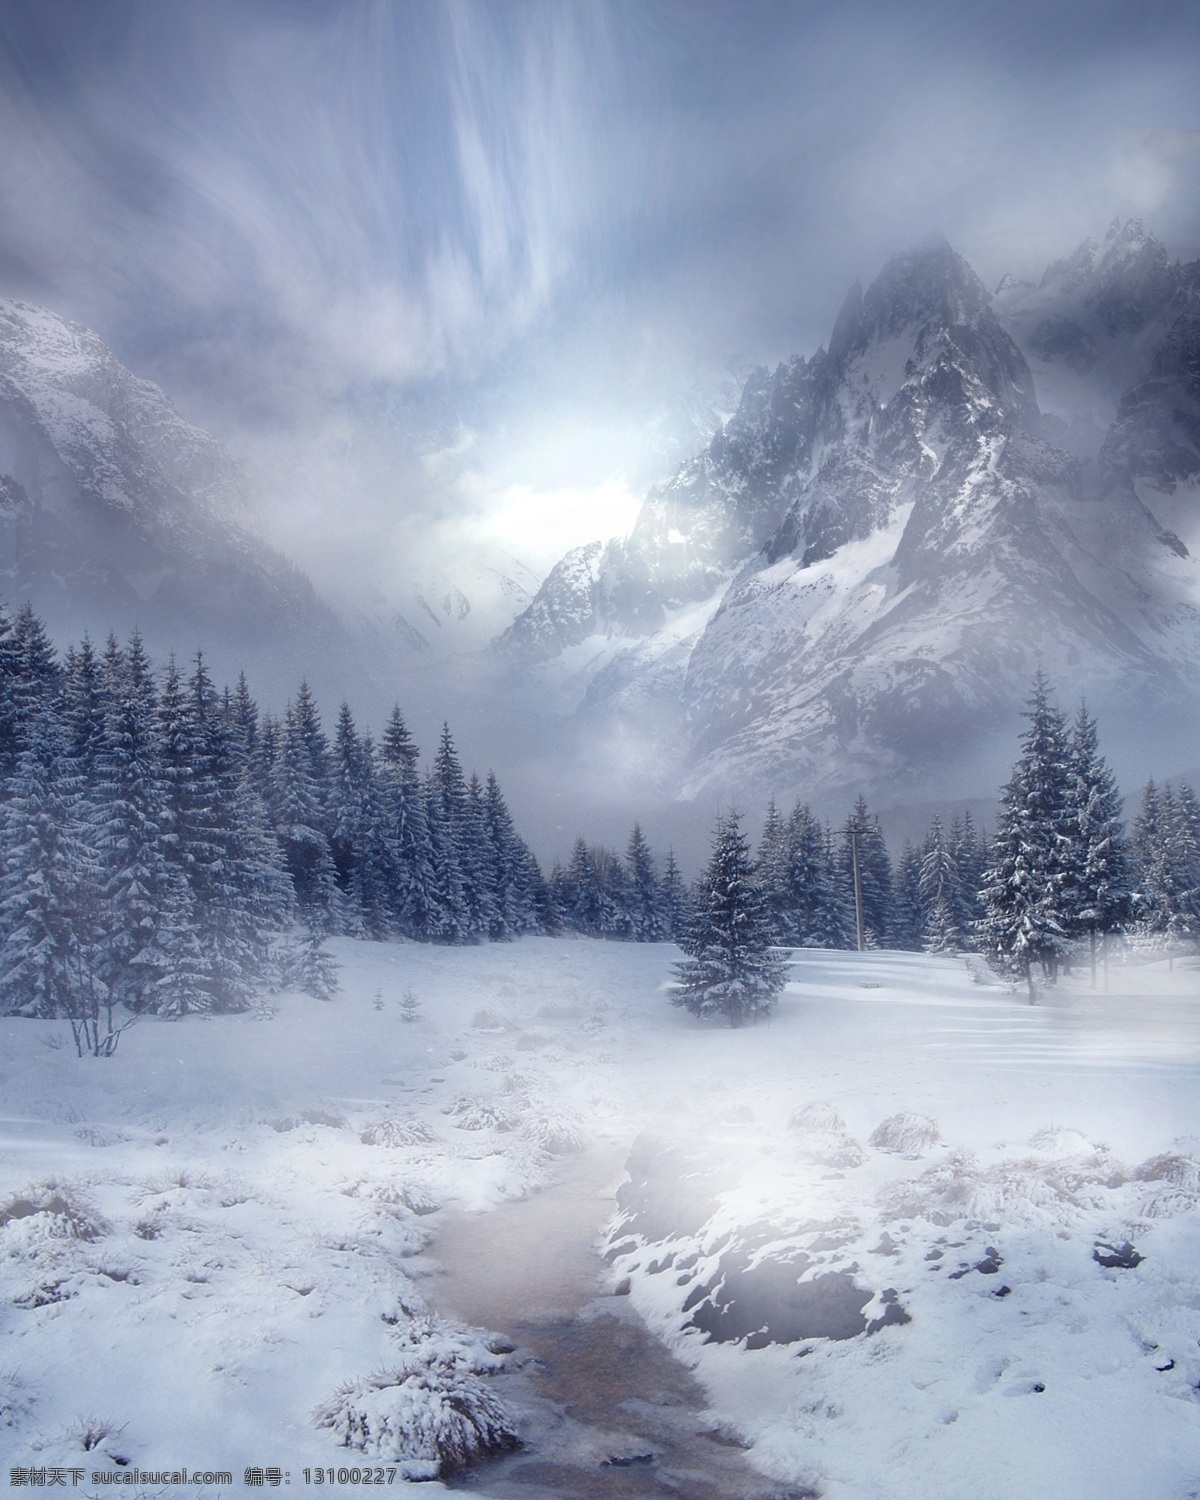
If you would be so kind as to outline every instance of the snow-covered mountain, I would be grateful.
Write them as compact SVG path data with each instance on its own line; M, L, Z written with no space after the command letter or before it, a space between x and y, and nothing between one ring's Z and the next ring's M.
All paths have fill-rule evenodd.
M0 587L10 600L28 598L52 625L69 630L141 627L151 637L162 634L186 650L193 640L280 640L301 629L329 644L338 628L303 574L265 543L250 485L218 441L182 420L162 390L125 369L98 336L40 307L0 298Z
M1200 571L1176 529L1154 509L1197 474L1197 267L1176 267L1136 220L1048 271L1040 289L1009 284L993 299L968 265L940 238L893 258L867 290L851 288L825 349L749 377L737 413L673 479L650 492L630 537L575 550L555 568L498 648L522 673L537 672L593 735L611 728L675 793L808 794L863 784L892 798L976 792L1010 756L1017 709L1039 664L1067 691L1085 690L1092 706L1156 728L1157 744L1195 722L1200 661ZM1074 408L1107 414L1101 442L1070 441L1064 381L1048 415L1023 342L1045 370L1071 373ZM1081 337L1052 345L1038 330L1071 326Z

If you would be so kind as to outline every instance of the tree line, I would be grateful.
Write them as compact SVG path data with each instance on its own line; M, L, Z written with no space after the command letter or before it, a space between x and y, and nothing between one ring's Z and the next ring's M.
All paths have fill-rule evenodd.
M326 994L331 983L321 944L331 934L455 944L570 932L621 940L694 942L713 898L713 867L689 886L671 854L658 861L637 824L621 854L579 838L568 860L545 875L516 828L495 775L465 775L447 725L426 767L398 706L376 743L343 703L330 737L305 683L280 717L259 710L243 675L234 689L217 688L200 653L186 669L154 670L137 635L97 652L86 639L59 659L41 623L28 605L11 617L0 611L0 1012L78 1020L93 1050L112 1034L115 1011L169 1015L246 1009L265 988L288 984ZM1082 944L1090 953L1114 929L1164 943L1200 933L1200 803L1187 783L1148 787L1128 838L1121 820L1121 798L1084 708L1069 728L1039 675L1027 709L1027 730L990 839L967 815L933 825L893 863L877 819L861 797L837 831L800 802L787 816L771 805L756 854L737 855L736 882L759 903L763 942L770 946L852 948L859 943L931 951L978 949L1031 984L1034 969L1052 976ZM714 848L742 836L736 816L720 821Z
M734 1025L771 1007L784 979L768 950L781 947L883 947L932 952L981 951L996 968L1026 984L1032 1001L1037 974L1051 981L1082 951L1095 971L1099 946L1114 931L1163 948L1200 935L1200 801L1188 783L1147 784L1130 835L1126 834L1119 788L1099 749L1096 723L1082 704L1072 726L1054 705L1045 676L1038 672L1028 701L1019 757L1001 794L996 830L990 839L966 813L946 825L936 816L921 843L907 842L895 867L878 823L861 797L838 835L800 802L786 819L771 805L754 859L734 813L718 820L710 863L692 896L694 915L678 939L689 957L678 969L674 1001L700 1015L722 1014Z

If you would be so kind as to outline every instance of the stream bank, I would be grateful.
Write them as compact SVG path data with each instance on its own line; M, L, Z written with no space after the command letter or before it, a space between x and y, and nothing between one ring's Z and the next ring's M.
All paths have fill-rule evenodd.
M448 1481L452 1489L485 1494L497 1500L591 1500L591 1496L651 1500L670 1495L682 1500L803 1500L809 1492L776 1485L751 1469L737 1440L711 1419L702 1387L647 1329L626 1298L601 1292L604 1265L595 1248L601 1229L612 1215L630 1143L600 1146L565 1161L559 1179L538 1193L482 1214L444 1213L434 1252L443 1270L436 1284L438 1302L457 1317L508 1338L516 1347L511 1370L494 1378L498 1390L519 1417L525 1445L520 1452L481 1465Z

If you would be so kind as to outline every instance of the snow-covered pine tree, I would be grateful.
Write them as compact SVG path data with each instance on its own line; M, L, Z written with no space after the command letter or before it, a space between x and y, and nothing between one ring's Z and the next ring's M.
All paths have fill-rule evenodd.
M958 952L962 946L963 935L960 923L963 903L959 873L939 816L935 815L922 850L918 889L922 912L922 947L927 953Z
M847 927L841 882L831 855L830 839L806 803L798 802L788 818L785 834L787 860L784 895L785 929L783 940L794 946L842 948L852 945L853 913Z
M1122 818L1122 799L1114 776L1099 752L1097 726L1081 703L1070 745L1070 775L1069 801L1073 819L1069 897L1069 922L1073 931L1087 936L1093 988L1096 984L1097 942L1124 922L1131 908L1129 859Z
M151 1008L171 957L163 920L170 876L166 805L159 763L156 727L157 698L150 664L139 636L133 635L124 653L111 641L104 663L106 710L94 758L95 830L106 929L100 957L100 976L113 995L134 1012Z
M988 865L988 841L977 828L968 808L952 821L948 837L949 847L959 874L962 908L960 922L963 947L974 952L978 947L978 926L981 914L981 896L984 872Z
M672 848L668 852L662 880L661 894L667 938L677 942L689 923L692 913L691 897L675 859L674 852Z
M723 1016L731 1027L740 1027L746 1019L769 1013L786 982L787 963L773 947L772 922L761 887L756 883L749 844L741 831L737 812L718 819L709 863L695 889L693 918L678 944L687 957L674 967L678 983L671 995L672 1002L699 1017Z
M1194 938L1200 933L1200 801L1190 783L1180 780L1176 793L1173 843L1179 907L1187 937Z
M858 795L854 809L842 830L841 873L853 903L854 858L856 845L866 947L886 947L891 937L892 903L892 876L890 859L877 816L870 814L864 796Z
M772 797L768 805L756 858L756 877L763 891L777 944L794 941L788 888L789 858L787 827Z
M489 935L494 942L541 930L539 902L540 871L530 851L518 835L496 777L489 772L483 798L483 828L485 840L485 872L490 891L493 914Z
M246 1010L267 977L270 931L279 925L284 913L279 865L266 853L270 845L260 821L261 809L238 773L227 716L199 651L187 687L187 728L193 770L184 826L184 867L193 901L192 920L211 975L212 1009L224 1011Z
M326 933L341 930L343 915L328 833L330 789L330 757L317 710L306 682L302 683L295 702L287 706L274 772L274 783L269 805L302 920L312 930Z
M90 800L97 755L104 729L106 704L106 687L101 665L86 634L78 648L72 647L64 656L61 687L62 710L68 755L74 760L79 772L84 795Z
M435 897L434 908L438 940L452 943L479 942L485 937L491 917L483 867L483 839L481 811L472 802L448 724L444 723L437 751L425 783L426 816L429 829Z
M487 832L483 785L473 772L467 784L461 831L461 852L464 897L468 913L468 928L473 941L485 940L500 922L495 903L495 894L491 868L491 847Z
M44 628L29 604L24 604L10 623L0 614L0 783L14 772L32 722L44 705L57 702L62 675L54 649Z
M669 934L663 903L662 892L657 876L652 853L639 824L635 823L631 831L625 854L624 904L628 925L628 936L635 941L656 942L665 940Z
M394 930L410 938L428 942L437 935L440 923L435 896L435 881L430 830L419 769L419 752L406 726L399 707L394 706L380 744L381 807L385 823L385 839L395 871L391 907Z
M97 864L83 802L78 764L69 756L65 727L56 704L46 700L39 712L24 719L16 767L8 782L2 820L3 873L0 877L0 1008L9 1013L42 1017L69 1017L73 1023L97 1022L108 999L96 974L95 952L98 933Z
M922 853L910 840L905 840L896 869L894 884L893 935L895 946L905 951L923 952L925 940L925 912L920 893Z
M1022 752L1001 795L1001 808L992 850L992 862L985 874L983 890L985 913L979 928L985 949L999 965L1026 981L1031 1004L1035 999L1033 968L1036 963L1052 981L1069 946L1065 890L1072 873L1066 852L1073 847L1073 820L1070 802L1071 760L1064 718L1050 703L1046 678L1038 671L1025 714L1029 726L1021 738Z
M324 1001L332 1000L340 988L338 977L341 967L325 947L326 939L323 934L309 931L297 936L287 948L280 979L285 987Z
M328 812L330 829L330 848L339 888L343 895L347 931L354 936L365 936L368 930L368 921L361 897L359 874L367 816L370 769L348 702L342 701L334 736ZM383 935L376 929L369 934L373 937Z

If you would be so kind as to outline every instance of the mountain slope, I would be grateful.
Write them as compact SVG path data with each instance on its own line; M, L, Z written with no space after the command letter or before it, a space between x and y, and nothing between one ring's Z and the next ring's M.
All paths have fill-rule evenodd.
M339 633L304 576L265 543L249 484L219 442L182 420L161 389L130 374L96 335L28 302L0 299L0 585L10 598L29 598L52 623L64 629L126 629L137 623L151 632L224 641L282 638L300 627L331 639Z
M651 492L631 536L588 554L587 572L564 561L501 642L502 653L572 692L591 735L637 736L675 793L804 794L866 785L883 794L973 793L1000 769L1030 676L1039 664L1069 690L1085 689L1094 707L1160 713L1168 702L1194 716L1200 651L1200 577L1186 547L1149 507L1144 471L1164 423L1178 436L1170 461L1179 469L1195 431L1176 419L1180 382L1194 381L1194 346L1185 318L1191 268L1174 268L1138 226L1110 236L1106 256L1077 257L1088 308L1114 330L1161 331L1160 350L1143 363L1154 377L1124 398L1121 419L1096 459L1054 444L1065 422L1042 417L1029 364L972 269L941 239L894 258L865 293L853 287L824 350L751 377L736 415L671 482ZM1070 283L1070 267L1045 285Z

